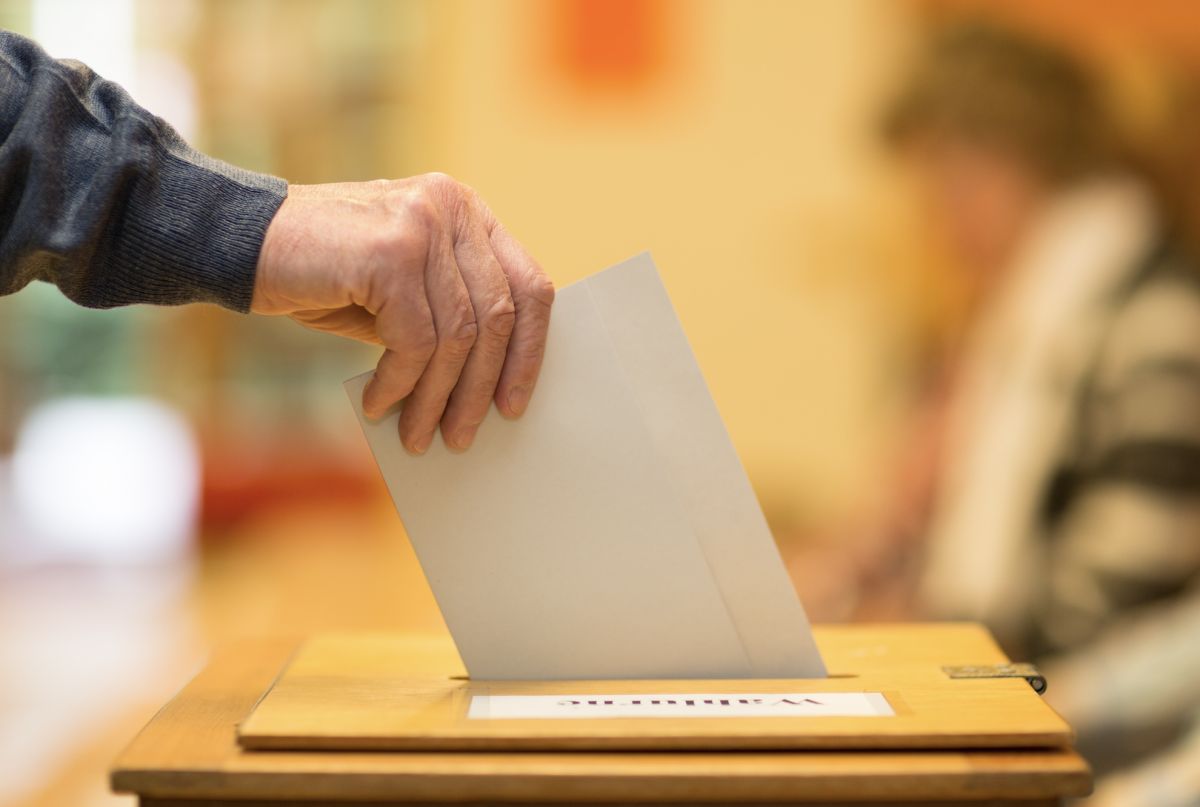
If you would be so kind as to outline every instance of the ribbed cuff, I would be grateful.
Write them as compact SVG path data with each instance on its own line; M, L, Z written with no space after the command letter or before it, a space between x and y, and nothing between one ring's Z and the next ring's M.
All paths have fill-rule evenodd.
M239 312L248 312L252 301L257 262L267 227L287 194L287 182L276 177L248 172L212 159L185 147L166 148L161 152L152 173L139 177L131 191L121 224L113 234L113 264L106 268L101 298L92 302L101 307L140 303L171 305L198 302L214 303Z

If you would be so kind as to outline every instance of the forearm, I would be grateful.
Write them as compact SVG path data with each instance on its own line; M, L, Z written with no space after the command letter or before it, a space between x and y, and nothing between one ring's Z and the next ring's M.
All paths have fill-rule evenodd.
M135 303L174 304L210 301L241 312L249 309L258 255L266 229L286 194L286 183L273 177L247 172L205 157L186 145L170 127L134 103L121 88L77 64L52 60L31 41L0 31L0 294L12 293L34 280L50 281L80 305L103 308Z

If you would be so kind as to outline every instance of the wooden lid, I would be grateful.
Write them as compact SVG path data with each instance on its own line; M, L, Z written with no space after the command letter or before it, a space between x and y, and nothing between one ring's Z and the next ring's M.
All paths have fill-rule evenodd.
M948 665L999 665L1008 661L985 630L972 624L818 627L817 641L832 673L829 678L805 680L692 680L489 682L468 680L448 639L389 636L322 636L306 642L238 731L238 742L246 749L331 750L779 750L802 749L945 749L1070 747L1072 730L1022 678L954 680L942 668ZM550 704L573 697L626 706L635 695L642 704L655 695L761 695L765 703L802 694L819 703L827 693L861 693L885 701L891 713L862 716L799 716L705 717L612 717L495 719L480 717L481 696L548 696Z

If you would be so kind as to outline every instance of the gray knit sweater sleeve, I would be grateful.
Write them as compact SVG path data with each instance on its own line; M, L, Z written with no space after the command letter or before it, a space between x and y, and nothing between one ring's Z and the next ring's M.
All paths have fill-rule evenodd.
M247 172L207 157L190 148L171 127L136 104L123 89L75 62L53 60L33 42L8 32L0 32L0 295L15 292L34 280L47 280L80 305L103 308L135 303L172 304L210 301L241 312L249 310L258 255L267 226L287 193L286 183L278 178Z

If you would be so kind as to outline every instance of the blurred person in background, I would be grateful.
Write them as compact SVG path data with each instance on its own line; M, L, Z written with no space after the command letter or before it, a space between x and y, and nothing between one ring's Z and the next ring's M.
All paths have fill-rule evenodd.
M843 613L860 618L894 618L917 613L983 620L1015 656L1040 660L1050 682L1049 698L1079 732L1080 747L1102 776L1095 802L1159 807L1200 803L1200 368L1200 280L1181 218L1166 202L1171 197L1124 149L1097 82L1078 62L1054 48L995 27L961 23L936 35L885 116L886 138L912 169L937 232L971 274L973 320L961 347L936 377L918 419L915 443L880 524L841 547Z
M364 410L376 418L404 398L399 437L411 453L425 453L440 427L447 446L461 451L470 445L493 400L502 413L516 417L525 411L540 367L554 291L546 275L471 189L437 173L403 180L290 187L282 179L239 169L194 151L165 122L138 106L123 89L76 62L53 60L34 43L15 34L0 31L0 295L15 292L35 280L51 282L79 305L102 308L141 303L168 305L208 301L241 312L289 316L308 327L380 345L386 349L364 394Z

